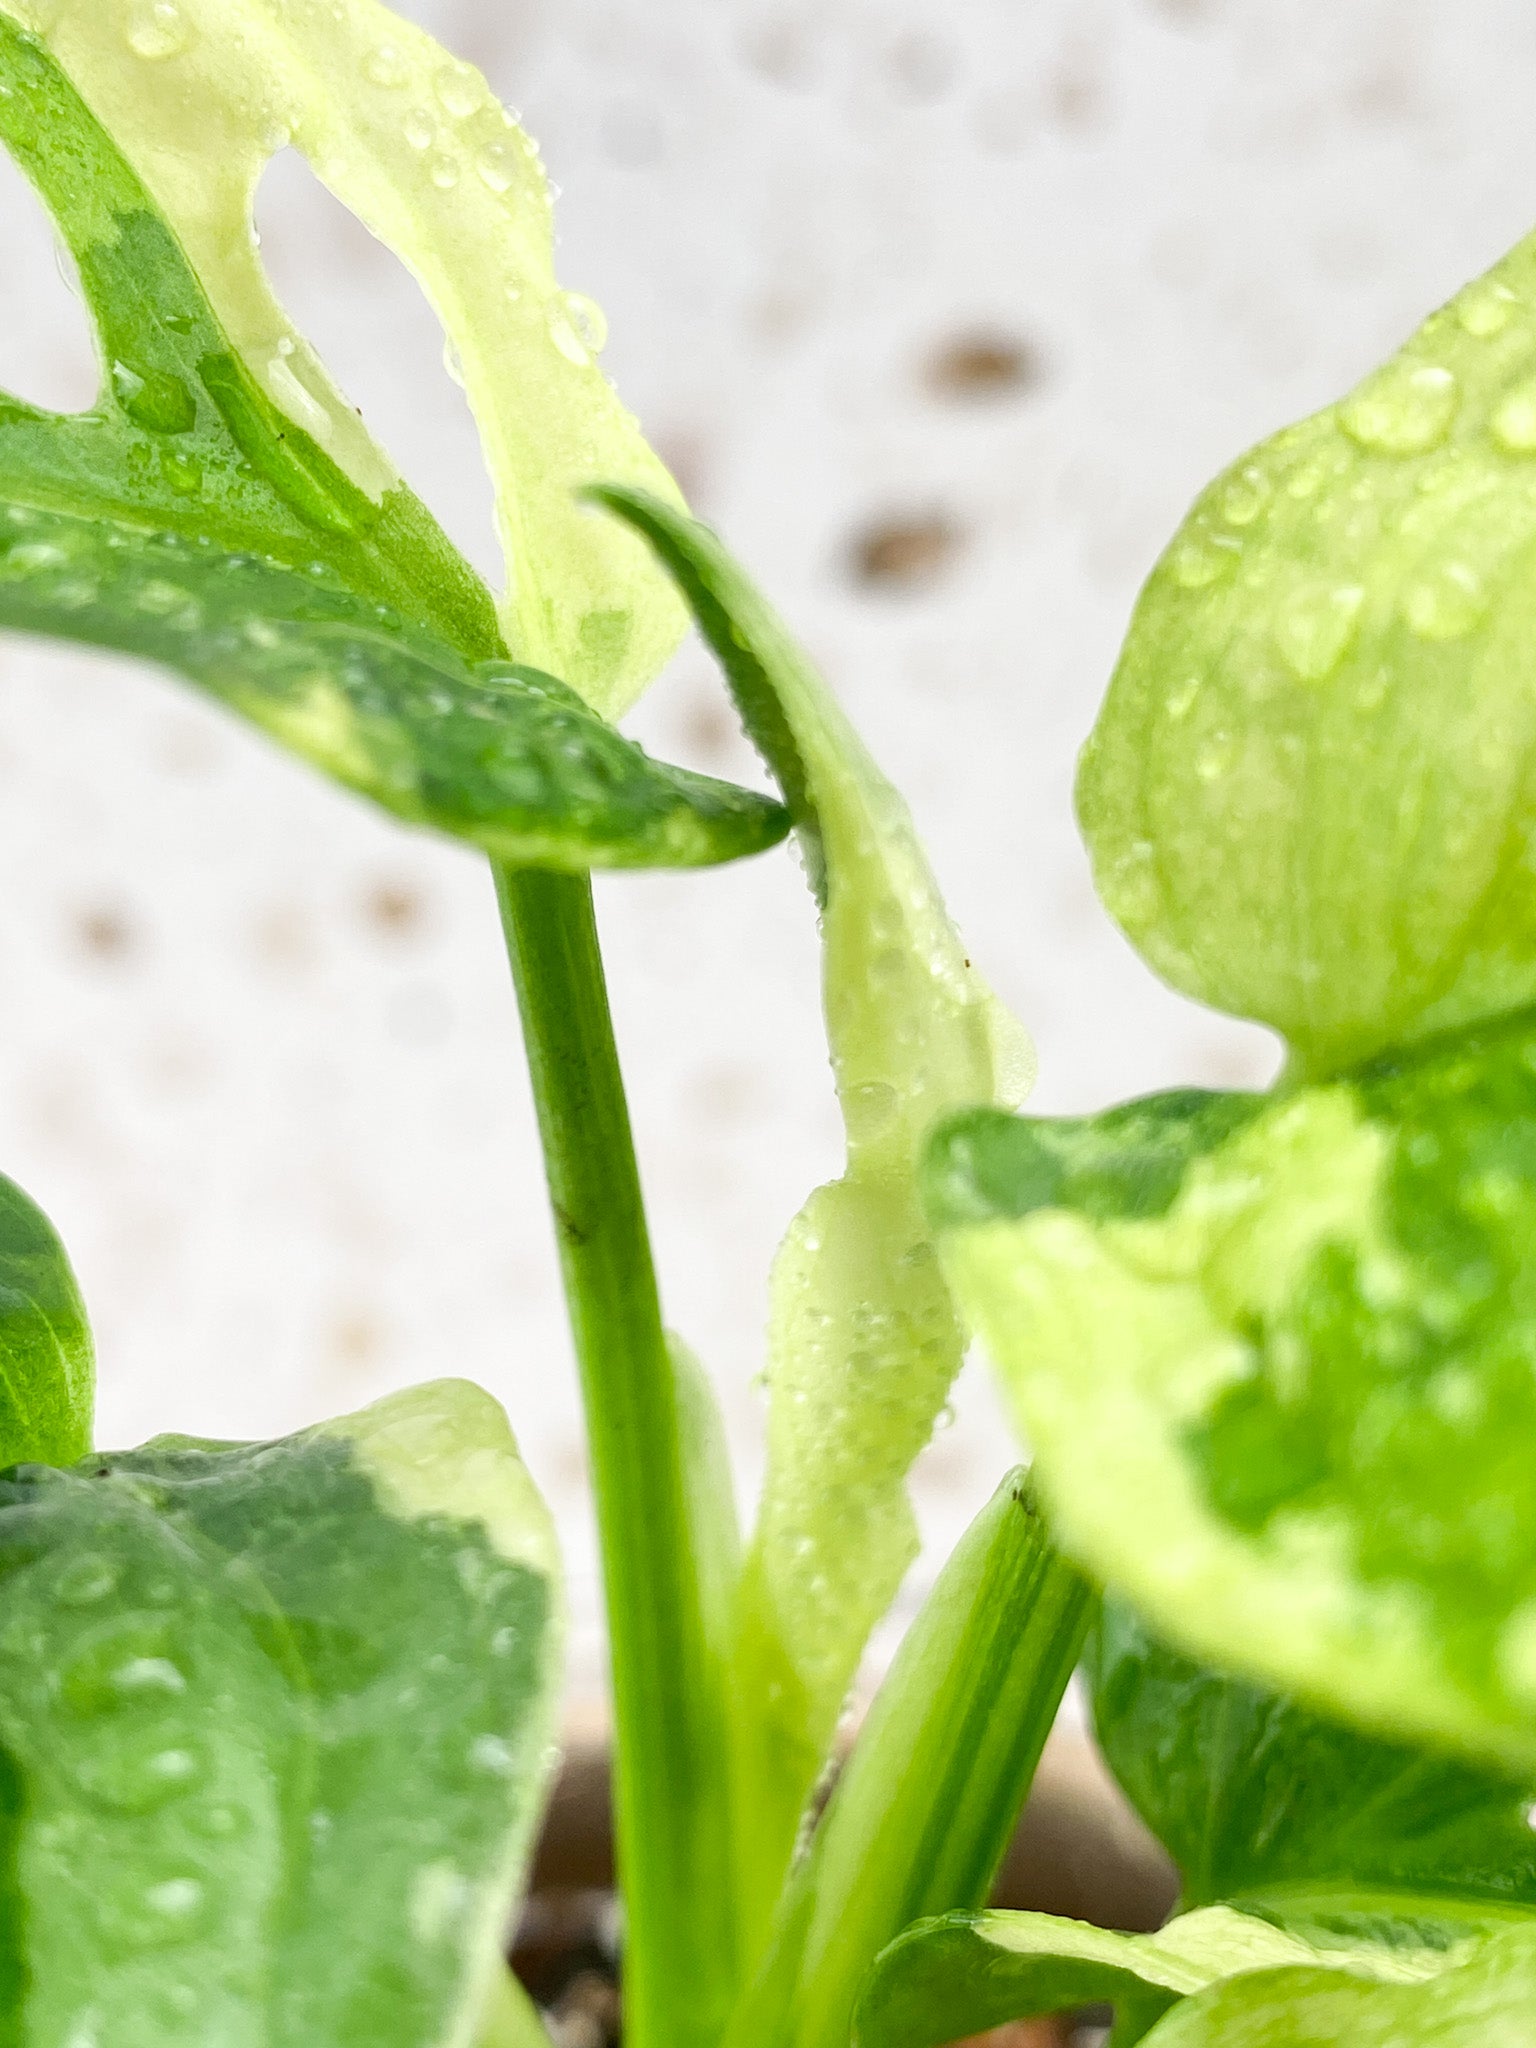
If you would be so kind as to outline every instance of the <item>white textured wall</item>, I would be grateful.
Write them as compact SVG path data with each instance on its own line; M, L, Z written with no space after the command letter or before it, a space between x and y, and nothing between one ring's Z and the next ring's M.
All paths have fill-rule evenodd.
M1174 1081L1254 1082L1270 1070L1267 1042L1161 991L1097 912L1069 815L1070 775L1139 581L1194 489L1245 443L1333 396L1536 217L1536 11L1514 0L866 0L420 0L408 10L480 62L540 139L562 199L565 280L607 306L610 367L706 516L720 524L804 634L916 810L974 950L1039 1037L1042 1108L1080 1108ZM272 1433L432 1373L469 1372L503 1396L568 1530L589 1677L596 1617L578 1423L513 1019L485 875L474 860L385 824L154 675L13 643L0 656L0 1163L45 1203L71 1243L100 1334L103 1435ZM763 1272L777 1234L812 1182L835 1169L838 1137L817 1033L814 929L796 870L778 856L711 876L612 880L600 897L671 1315L717 1369L745 1472L754 1460ZM264 188L262 222L272 269L409 475L487 568L487 488L433 328L408 280L289 162ZM0 166L0 382L61 405L90 396L90 354L36 210ZM919 1479L926 1526L946 1542L1007 1460L990 1393L974 1370ZM722 773L752 774L703 657L687 651L635 722L656 748ZM981 339L1015 350L1021 375L986 394L955 392L955 347ZM917 554L926 580L868 574Z

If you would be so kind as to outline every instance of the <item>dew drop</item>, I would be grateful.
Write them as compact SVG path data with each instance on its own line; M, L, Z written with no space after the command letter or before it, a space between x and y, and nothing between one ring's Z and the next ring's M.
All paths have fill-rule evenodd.
M1212 735L1198 750L1194 763L1196 775L1203 783L1212 784L1222 779L1228 772L1235 756L1235 745L1231 734L1223 730Z
M185 1940L203 1923L208 1903L207 1887L201 1878L189 1871L176 1871L149 1883L137 1897L125 1899L108 1894L102 1910L102 1933L111 1944L123 1949L156 1948Z
M1123 924L1134 927L1144 925L1155 919L1162 911L1162 892L1156 869L1155 850L1150 841L1138 840L1118 859L1105 882L1105 898L1114 916ZM1199 765L1204 753L1197 758L1196 769L1202 780L1215 780L1225 769L1230 753L1230 739L1224 734L1219 736L1219 746L1226 751L1213 757L1217 764L1208 775Z
M1492 420L1492 432L1496 441L1506 452L1522 456L1536 453L1536 378L1520 385L1501 402Z
M173 1658L168 1625L147 1617L128 1616L97 1628L58 1671L59 1692L67 1708L86 1717L114 1713L151 1690L170 1696L186 1691L186 1678Z
M1385 667L1381 667L1361 685L1355 696L1355 704L1359 710L1369 713L1379 709L1386 699L1389 681L1389 673Z
M141 374L123 361L113 361L110 372L114 394L126 417L147 431L168 436L189 432L196 425L197 407L192 392L181 379L169 373L157 371Z
M1201 678L1198 674L1188 676L1172 687L1164 701L1164 707L1169 720L1180 721L1186 717L1196 701L1201 688Z
M1285 488L1288 496L1298 501L1304 501L1315 495L1329 477L1330 465L1319 456L1300 464L1287 478Z
M451 64L439 70L434 81L435 93L444 110L454 119L463 120L477 112L484 103L485 93L481 82L473 67L466 64Z
M190 611L194 616L201 612L196 599L184 588L167 580L154 578L143 584L135 594L134 608L147 616L182 621Z
M1324 586L1298 595L1280 615L1274 629L1275 642L1287 665L1298 679L1313 684L1325 680L1339 667L1353 637L1365 596L1362 585Z
M323 445L331 439L334 429L329 412L306 387L290 360L293 347L291 339L286 350L280 344L267 363L265 381L269 395L285 415Z
M0 560L5 568L29 575L65 566L71 558L64 549L48 542L30 542L13 547Z
M437 137L436 124L425 110L417 109L408 115L403 125L403 135L409 146L417 151L425 151L432 146Z
M180 497L194 497L200 492L203 482L203 466L195 456L175 450L167 450L162 454L161 471L169 488Z
M1402 603L1403 615L1411 629L1422 638L1435 641L1452 641L1472 633L1487 611L1488 597L1483 581L1468 564L1454 561L1440 564L1408 587Z
M106 1809L138 1815L152 1812L193 1792L206 1778L207 1766L201 1751L188 1739L167 1742L163 1731L147 1723L141 1711L131 1713L93 1733L89 1747L67 1758L65 1768L87 1800ZM152 1700L144 1700L139 1708L152 1705Z
M445 154L440 154L433 159L429 169L430 181L437 190L446 192L455 188L460 181L461 173L457 159Z
M1236 567L1241 552L1236 540L1204 540L1188 539L1175 545L1170 561L1173 577L1181 587L1191 590L1205 588L1225 579Z
M209 1806L193 1808L186 1818L191 1830L209 1841L226 1842L245 1834L249 1828L249 1817L239 1808L226 1804L217 1804Z
M129 13L125 37L128 47L133 54L148 61L162 61L184 53L193 42L193 31L177 0L138 0Z
M1366 380L1344 404L1340 417L1346 430L1360 446L1370 451L1399 456L1424 452L1438 445L1448 434L1460 401L1455 375L1441 366L1415 363L1399 358L1389 363Z
M474 160L477 174L488 189L499 196L508 192L516 181L517 161L515 152L504 143L496 142L484 146L477 152Z
M96 1604L110 1597L121 1582L122 1566L118 1560L102 1555L88 1553L69 1561L59 1573L53 1587L53 1597L58 1604L68 1607L78 1607Z
M366 79L374 85L387 90L395 90L405 85L409 77L409 67L403 55L395 45L386 42L377 46L365 57L362 68Z
M474 1769L496 1776L508 1777L514 1769L515 1757L510 1745L499 1735L485 1734L474 1738L470 1745L469 1762Z
M565 315L584 349L594 355L600 354L606 345L608 334L607 317L596 301L584 294L568 291L560 296Z
M1459 323L1465 332L1477 339L1489 339L1504 331L1519 302L1515 294L1502 284L1491 280L1483 280L1467 287L1456 299L1454 309Z
M900 1105L896 1090L887 1083L871 1082L858 1084L846 1090L842 1100L851 1142L867 1143L877 1139L894 1126Z
M1262 470L1256 465L1250 465L1229 482L1221 498L1221 516L1232 526L1248 526L1259 516L1272 493L1272 486Z

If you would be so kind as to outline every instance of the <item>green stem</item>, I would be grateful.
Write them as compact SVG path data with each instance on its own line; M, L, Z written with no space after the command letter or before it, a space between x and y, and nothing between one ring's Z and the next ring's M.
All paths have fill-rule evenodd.
M1054 1548L1022 1471L1007 1479L961 1541L898 1650L810 1846L785 1888L767 1958L730 2023L730 2048L847 2048L858 1993L879 1952L916 1918L984 1905L1086 1634L1094 1599L1087 1583Z
M734 1988L735 1954L723 1699L718 1658L711 1644L684 1413L664 1327L587 878L496 867L497 889L522 1019L585 1409L607 1605L614 1705L616 1833L625 1915L625 2035L630 2048L707 2048L717 2038Z

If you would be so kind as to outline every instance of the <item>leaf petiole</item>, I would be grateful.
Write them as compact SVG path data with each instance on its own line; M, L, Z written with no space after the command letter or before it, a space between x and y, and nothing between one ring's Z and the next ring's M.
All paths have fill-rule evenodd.
M497 890L522 1020L587 1421L610 1637L614 1714L617 1847L626 1919L625 2033L633 2048L705 2048L716 2039L734 1989L736 1943L732 1887L722 1672L711 1647L694 1498L688 1483L687 1420L665 1331L587 878L496 865Z

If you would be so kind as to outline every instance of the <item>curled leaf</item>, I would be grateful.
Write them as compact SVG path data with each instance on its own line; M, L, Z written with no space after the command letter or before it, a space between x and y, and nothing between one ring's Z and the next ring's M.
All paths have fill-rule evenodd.
M929 1437L961 1361L965 1340L916 1198L915 1169L921 1141L938 1116L964 1102L1020 1100L1034 1074L1030 1044L972 966L948 916L907 809L789 635L715 537L665 504L622 490L597 494L648 537L674 575L729 678L748 729L783 787L822 904L824 1013L849 1152L845 1175L813 1193L780 1247L770 1286L768 1467L760 1512L744 1566L736 1687L761 1717L742 1764L743 1834L765 1900L776 1889L802 1805L820 1770L870 1629L886 1609L918 1547L905 1476Z
M1200 498L1143 592L1109 696L1083 757L1077 798L1100 889L1113 914L1162 975L1203 1002L1275 1026L1311 1072L1329 1071L1382 1047L1536 999L1536 714L1527 680L1536 634L1536 237L1430 318L1402 351L1338 404L1272 438L1220 476Z

